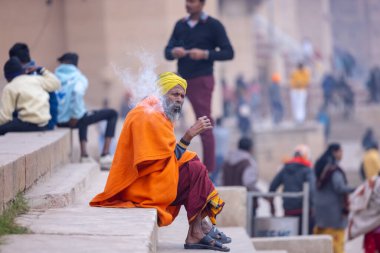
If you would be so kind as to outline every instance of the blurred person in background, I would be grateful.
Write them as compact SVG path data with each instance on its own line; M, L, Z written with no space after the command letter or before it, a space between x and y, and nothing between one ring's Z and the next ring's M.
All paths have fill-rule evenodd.
M334 103L333 98L334 93L337 85L334 77L331 73L327 73L324 77L322 83L323 96L324 102L323 104L327 110L330 104Z
M348 119L352 117L354 109L355 101L355 94L352 89L350 85L349 85L345 76L343 75L342 74L337 84L337 90L340 97L343 103L343 117L344 119Z
M39 71L35 71L40 68L39 67L34 60L31 59L29 48L27 44L23 43L16 43L10 48L9 53L9 57L17 57L20 61L23 67L26 74L31 75L39 75ZM58 105L57 97L56 96L55 92L48 92L49 96L49 105L50 109L49 109L51 117L48 124L48 129L54 129L57 123Z
M102 169L109 169L112 163L113 157L110 153L110 148L112 139L114 136L118 114L114 109L87 110L84 99L84 96L88 86L88 80L77 67L79 58L76 53L66 53L57 59L60 63L60 64L55 71L56 76L61 80L62 85L61 89L57 92L59 105L58 108L58 122L57 126L61 127L78 128L79 130L80 152L80 162L92 162L94 161L87 152L87 134L88 126L103 120L107 121L104 144L99 161Z
M348 194L353 192L354 188L348 186L348 182L345 173L339 165L339 163L343 156L343 151L340 144L336 143L332 143L317 161L315 165L316 187L314 202L315 218L315 224L314 233L331 235L333 239L333 243L334 253L344 253L345 231L349 210Z
M296 69L292 72L290 80L291 89L290 94L291 100L292 110L294 121L298 124L302 123L306 120L307 102L307 95L308 95L307 91L310 84L310 79L311 79L309 70L304 67L303 63L299 63Z
M20 60L16 57L12 57L4 64L4 75L8 83L3 89L0 104L0 135L3 135L9 132L19 132L40 131L51 130L48 125L49 121L51 117L50 113L49 96L48 92L53 92L60 88L60 82L51 72L41 67L32 67L27 70L34 71L39 75L28 75Z
M330 135L331 127L331 121L327 106L323 105L322 105L316 116L316 120L323 126L324 137L325 141L327 141Z
M376 66L371 69L368 80L366 84L366 85L368 92L368 98L367 102L370 103L379 103L380 101L380 68L377 66Z
M283 184L283 192L302 192L303 190L304 183L309 183L309 218L308 233L311 235L314 224L312 213L313 205L313 199L315 191L315 177L312 169L312 165L310 157L311 156L309 147L305 145L298 145L294 150L293 158L285 162L284 166L281 169L276 175L270 184L269 192L276 192L279 187ZM287 198L283 197L283 205L285 216L298 217L299 221L299 229L298 233L302 235L302 225L303 203L302 198ZM275 215L275 210L273 200L270 201L272 215Z
M238 149L230 151L227 155L222 166L223 170L223 186L245 186L247 189L247 191L259 191L257 184L259 176L259 172L256 161L253 158L253 142L250 138L246 137L241 137L238 143ZM257 198L253 198L253 211L255 216L255 211L258 206Z
M235 98L233 90L229 87L225 79L223 78L221 81L223 97L223 116L224 118L228 117L232 115L234 110L234 102Z
M254 79L249 83L248 87L249 101L252 114L251 112L251 114L254 121L260 120L261 116L261 112L262 96L262 92L260 83L255 79Z
M223 173L220 173L225 157L226 156L228 151L229 145L230 132L229 129L223 126L223 118L219 117L221 118L217 118L215 127L213 128L213 132L215 137L216 145L216 151L215 149L216 157L216 168L211 174L211 179L215 185L221 185L221 181L220 176Z
M371 127L368 127L365 132L362 138L362 148L365 150L367 150L372 143L377 142L374 131L373 130Z
M364 235L363 246L365 253L380 253L380 175L376 175L367 179L363 184L358 187L354 193L350 195L350 209L348 233L348 238L351 240L361 235Z
M220 21L212 17L203 11L206 0L186 0L185 5L188 16L177 21L164 53L167 60L177 60L178 72L188 83L187 96L194 110L196 118L206 116L212 120L211 113L211 100L214 87L214 82L213 69L214 61L221 61L230 60L234 57L234 52L224 27ZM210 129L200 134L203 150L203 161L210 173L215 169L215 141L213 133Z
M280 75L278 73L274 73L272 76L272 81L270 86L269 87L269 96L272 115L273 121L276 124L280 123L283 119L284 111L281 93L281 89L280 85L281 79Z
M380 172L380 157L378 143L374 140L368 147L364 154L363 158L363 162L362 166L363 166L364 179L366 180L370 179L375 176L377 176Z

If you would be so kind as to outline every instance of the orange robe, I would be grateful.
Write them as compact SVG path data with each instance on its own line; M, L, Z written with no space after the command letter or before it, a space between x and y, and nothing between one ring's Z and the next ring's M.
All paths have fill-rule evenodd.
M121 133L108 178L104 191L93 198L90 203L91 206L106 207L133 207L156 208L158 212L158 225L161 226L169 225L174 219L178 212L180 206L169 206L176 199L180 166L195 157L195 153L188 151L185 152L178 162L174 152L176 144L173 124L165 117L157 98L153 97L148 97L141 102L132 110L128 114Z

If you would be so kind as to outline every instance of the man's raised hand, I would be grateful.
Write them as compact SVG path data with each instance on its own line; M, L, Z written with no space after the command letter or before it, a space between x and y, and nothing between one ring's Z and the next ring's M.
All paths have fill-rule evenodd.
M200 116L193 126L190 127L186 132L183 138L185 141L190 142L191 140L191 139L207 130L212 129L212 127L211 120L206 116L202 116L201 118Z

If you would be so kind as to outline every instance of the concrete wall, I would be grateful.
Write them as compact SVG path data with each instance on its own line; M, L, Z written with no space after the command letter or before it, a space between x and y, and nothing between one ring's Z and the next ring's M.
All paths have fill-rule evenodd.
M24 42L28 44L31 52L31 57L39 64L51 69L55 68L57 56L63 52L65 48L65 36L63 20L64 20L64 14L62 11L64 7L64 1L54 1L52 5L47 5L45 0L35 0L31 1L25 0L2 0L0 3L0 61L1 70L0 87L1 89L5 83L5 79L3 79L3 65L8 58L8 50L15 42Z
M320 125L313 123L308 123L307 125L297 126L288 126L284 125L276 128L254 129L253 137L254 141L254 155L258 165L260 177L268 182L270 182L276 174L283 163L285 158L289 158L292 157L294 149L298 144L304 144L309 146L314 160L324 151L324 140L322 127Z

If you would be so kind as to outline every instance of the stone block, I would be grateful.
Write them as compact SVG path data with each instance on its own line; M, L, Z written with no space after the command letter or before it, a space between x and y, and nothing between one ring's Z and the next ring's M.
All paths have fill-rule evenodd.
M18 192L21 192L25 190L25 158L21 157L16 158L15 156L14 161L10 162L7 164L2 166L1 169L3 171L4 183L1 188L3 188L3 197L4 203L8 203L11 200L16 196Z
M1 166L0 168L0 215L3 212L5 204L4 197L4 184L5 186L4 177L4 170Z
M247 223L247 192L245 187L234 186L232 187L225 186L223 187L217 187L217 190L221 198L225 201L225 205L221 213L217 217L217 226L225 226L232 227L230 226L239 227L246 227Z
M12 163L8 163L7 165L3 165L2 168L4 175L4 187L3 185L4 191L4 203L8 203L11 199L12 200L15 195L14 190L15 180L14 176L13 165Z
M25 161L26 179L26 189L27 189L34 184L35 181L38 177L38 156L37 152L33 152L31 153L26 155L25 157Z
M325 235L314 235L310 236L283 237L254 238L252 238L252 242L256 250L285 250L290 253L333 253L332 242L332 237Z
M14 191L17 195L18 192L22 192L25 190L26 186L26 176L25 159L26 158L22 157L13 162L13 166L14 186Z
M43 147L36 152L37 154L37 158L38 174L38 178L47 174L50 173L51 167L51 158L53 154L52 155L52 150L50 149L50 145Z
M89 235L70 235L48 234L30 234L26 235L9 235L4 237L5 245L2 245L2 253L28 252L49 253L53 252L56 253L80 253L84 252L99 253L107 252L120 253L130 252L139 253L152 253L157 251L150 249L150 243L146 237L129 235L127 236L111 236Z

